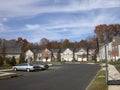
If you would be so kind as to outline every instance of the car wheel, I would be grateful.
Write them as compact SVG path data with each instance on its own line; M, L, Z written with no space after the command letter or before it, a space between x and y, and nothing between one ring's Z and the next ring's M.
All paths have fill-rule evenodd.
M15 69L14 67L14 71L17 71L16 67Z
M26 72L30 72L30 69L29 68L25 69L28 71Z

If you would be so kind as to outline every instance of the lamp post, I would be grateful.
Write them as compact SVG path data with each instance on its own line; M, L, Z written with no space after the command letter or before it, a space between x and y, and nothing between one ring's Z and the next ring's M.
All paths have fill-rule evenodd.
M105 57L106 69L106 83L108 83L108 67L107 54L107 44L105 44Z
M107 45L109 41L109 37L108 39L109 33L105 38L105 58L106 70L106 82L108 85L108 62L107 57L107 53L108 49L107 51Z

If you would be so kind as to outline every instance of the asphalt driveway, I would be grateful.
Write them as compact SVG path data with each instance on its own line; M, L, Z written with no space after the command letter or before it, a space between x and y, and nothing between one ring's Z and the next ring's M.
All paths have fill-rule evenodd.
M48 70L33 72L18 72L23 74L24 75L19 77L8 79L0 80L0 89L3 90L85 90L88 85L99 69L100 68L99 65L95 65L81 64L65 64L61 65L58 65L50 67Z

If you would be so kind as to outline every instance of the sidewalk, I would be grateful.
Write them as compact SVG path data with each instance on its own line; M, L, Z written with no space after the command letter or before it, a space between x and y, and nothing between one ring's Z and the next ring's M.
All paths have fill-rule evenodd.
M114 66L115 65L110 65L109 63L108 68L108 81L113 80L113 81L116 80L120 80L120 74ZM108 85L108 90L120 90L120 85Z
M8 72L8 71L12 71L12 69L4 69L0 70L0 77L9 76L15 74L15 73Z

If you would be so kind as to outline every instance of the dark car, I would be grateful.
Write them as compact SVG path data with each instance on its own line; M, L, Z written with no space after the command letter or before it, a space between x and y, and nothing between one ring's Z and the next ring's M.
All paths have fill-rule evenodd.
M34 64L40 66L41 71L42 70L45 70L49 68L49 65L44 62L40 61L36 61L38 62L31 62Z

